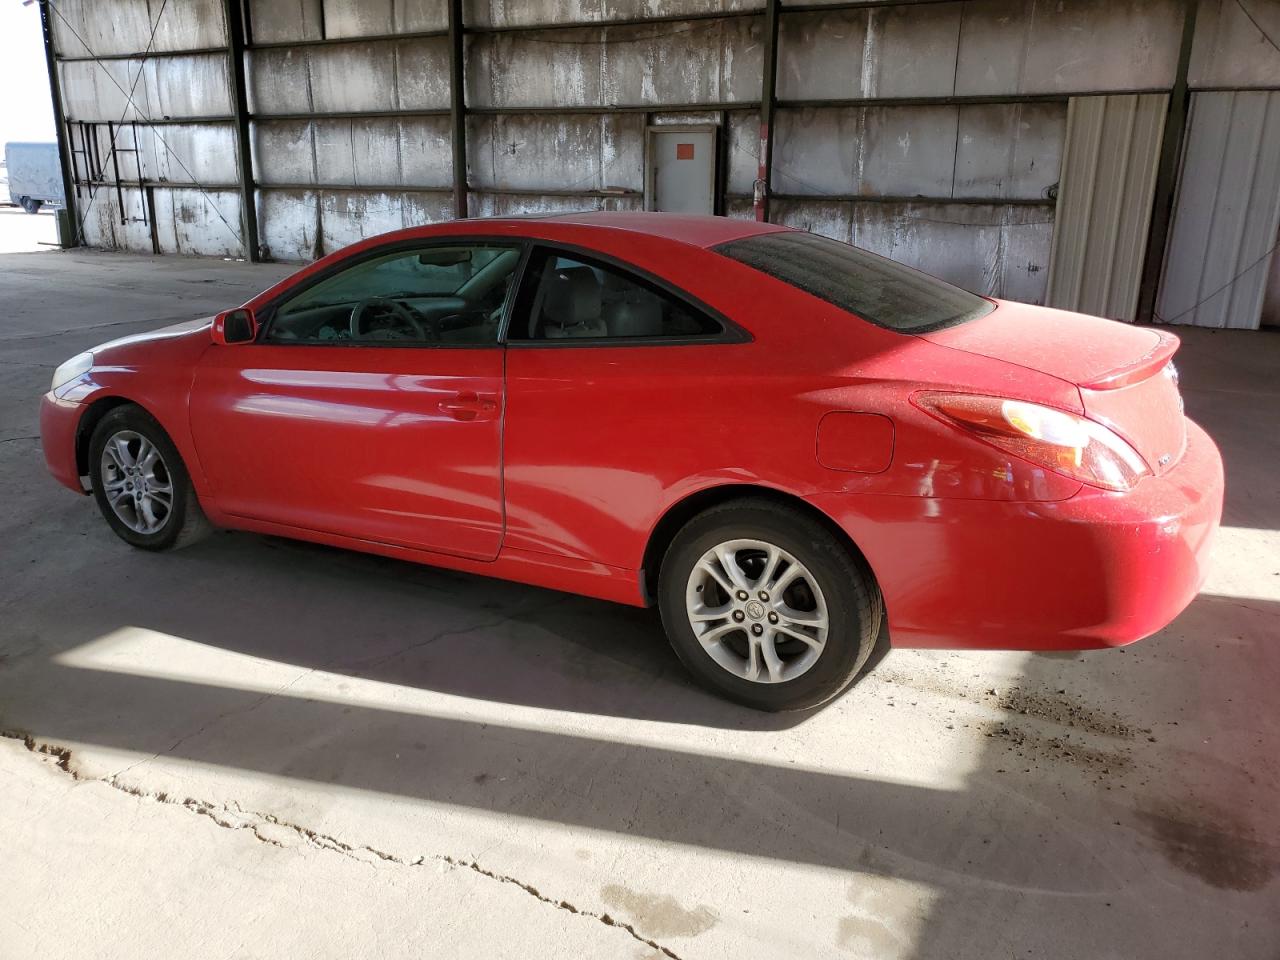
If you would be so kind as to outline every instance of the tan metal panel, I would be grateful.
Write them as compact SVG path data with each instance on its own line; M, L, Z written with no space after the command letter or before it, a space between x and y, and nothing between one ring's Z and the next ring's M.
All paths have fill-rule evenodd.
M1172 229L1158 304L1158 316L1166 322L1219 328L1258 329L1271 261L1280 227L1280 91L1229 91L1193 93L1188 136L1182 163Z
M1165 93L1074 98L1070 100L1046 303L1051 306L1127 321L1135 317L1168 97Z

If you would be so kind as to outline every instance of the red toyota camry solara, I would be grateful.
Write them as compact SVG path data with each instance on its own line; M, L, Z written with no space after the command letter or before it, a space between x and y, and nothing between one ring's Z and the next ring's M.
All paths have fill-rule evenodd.
M601 213L543 218L462 221L377 236L322 259L234 310L108 344L63 363L42 406L43 447L53 476L78 493L91 489L109 526L131 545L154 550L181 545L212 525L311 540L638 605L657 604L674 650L699 680L728 697L764 710L815 706L847 686L870 653L884 618L895 645L1046 650L1122 645L1161 630L1196 594L1222 506L1222 462L1210 437L1184 417L1172 357L1179 341L1163 332L1060 311L986 299L840 242L757 222L663 214Z

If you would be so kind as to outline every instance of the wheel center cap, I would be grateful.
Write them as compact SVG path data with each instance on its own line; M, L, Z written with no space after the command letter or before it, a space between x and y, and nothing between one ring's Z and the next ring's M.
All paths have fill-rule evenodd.
M752 599L745 606L745 611L748 617L753 620L760 620L764 618L766 610L762 602Z

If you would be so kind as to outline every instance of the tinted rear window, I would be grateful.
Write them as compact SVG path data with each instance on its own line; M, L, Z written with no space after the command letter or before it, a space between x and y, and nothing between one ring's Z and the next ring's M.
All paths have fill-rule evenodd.
M878 325L901 332L927 332L982 316L995 308L989 301L916 270L845 243L802 232L776 232L734 241L715 247L716 251Z

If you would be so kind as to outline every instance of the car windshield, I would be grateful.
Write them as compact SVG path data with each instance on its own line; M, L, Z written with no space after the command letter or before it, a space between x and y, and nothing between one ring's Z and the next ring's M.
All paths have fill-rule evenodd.
M919 333L957 324L988 314L995 307L990 301L907 266L860 249L849 244L803 232L789 231L759 235L719 245L714 250L826 301L872 323L900 332Z
M490 248L432 248L435 262L402 251L358 265L318 284L289 304L286 311L291 312L360 301L374 293L384 298L412 298L455 295L480 271L502 253L504 248L496 247ZM453 262L447 256L450 252L465 253Z

